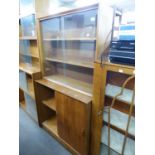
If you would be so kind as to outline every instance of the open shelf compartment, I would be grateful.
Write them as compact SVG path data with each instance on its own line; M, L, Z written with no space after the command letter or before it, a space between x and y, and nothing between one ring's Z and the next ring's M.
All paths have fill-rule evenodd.
M49 98L45 100L42 101L44 105L45 105L51 109L55 111L56 111L56 102L55 98L51 97L52 98Z
M43 127L47 129L49 132L52 132L56 135L58 135L57 126L57 120L56 115L51 117L50 118L42 123Z

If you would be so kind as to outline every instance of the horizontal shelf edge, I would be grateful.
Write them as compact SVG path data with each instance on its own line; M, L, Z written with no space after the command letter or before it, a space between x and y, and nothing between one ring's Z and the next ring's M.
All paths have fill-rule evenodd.
M40 80L36 80L36 82L47 87L51 89L59 92L65 94L65 95L75 99L76 100L80 101L86 104L89 104L92 100L92 95L91 97L82 93L80 93L74 90L67 88L63 86L50 81L46 79L42 79ZM73 94L72 95L67 93L68 89L70 92L70 89ZM78 97L74 97L78 95L80 97L76 98Z
M92 65L88 65L77 63L67 61L58 59L50 58L46 58L45 60L49 61L62 63L66 64L71 65L82 67L89 68L93 69L94 67L92 62Z
M30 57L38 58L39 60L39 56L29 54L19 53L22 55Z
M49 108L55 111L56 111L56 105L53 104L57 104L56 103L54 98L48 98L50 99L43 100L42 103ZM51 104L51 105L50 105L49 101L50 103L51 101ZM54 106L50 106L52 105L53 105Z
M36 73L40 73L41 71L39 68L38 66L38 70L37 68L34 72L33 67L34 66L32 66L28 68L25 66L21 66L19 63L19 70L20 70L27 73L28 74L32 75Z
M19 37L20 40L37 40L37 37L26 36L24 37Z

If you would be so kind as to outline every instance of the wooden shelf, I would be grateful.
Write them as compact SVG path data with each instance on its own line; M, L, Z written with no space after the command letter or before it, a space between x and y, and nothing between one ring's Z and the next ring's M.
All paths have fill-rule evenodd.
M130 75L134 75L135 73L135 67L133 66L119 64L115 64L110 62L105 62L103 63L107 70L110 71L121 73ZM98 61L96 62L100 63L100 61Z
M56 102L54 97L51 98L46 100L44 100L42 101L44 105L45 105L51 109L55 111L56 111Z
M92 100L92 95L91 97L82 93L66 87L60 84L58 84L54 82L48 80L44 78L45 79L36 80L36 82L53 90L55 90L61 93L73 98L86 104L89 104Z
M105 94L106 96L114 98L115 96L121 92L121 89L122 87L117 86L109 84L106 85L106 90ZM132 100L133 92L133 90L128 89L124 88L123 93L123 94L118 97L117 100L119 100L123 102L125 102L129 104L131 104Z
M115 109L111 108L111 112L110 123L111 125L117 127L119 129L124 131L125 132L127 126L128 118L129 116L126 114ZM131 118L128 132L133 136L135 136L135 119L132 115ZM103 115L103 119L107 124L108 122L108 108L105 107L105 109Z
M124 139L125 136L122 134L110 128L110 148L114 151L120 154L121 154L122 149L123 145ZM135 152L135 141L129 138L128 137L126 142L124 154L131 155L133 155ZM108 128L109 127L105 126L102 128L102 132L101 143L102 143L107 146L108 146Z
M54 137L68 149L70 150L72 154L77 154L77 155L80 153L78 152L70 145L63 139L59 136L57 128L57 120L56 116L55 116L51 117L51 118L47 120L42 123L44 130L45 128L48 132L49 133Z
M44 78L50 81L60 85L76 91L84 94L90 96L92 96L92 85L84 82L80 81L70 78L66 77L67 76L57 75L54 75L45 77Z
M42 40L44 41L96 41L96 38L46 38L44 39Z
M86 62L78 60L78 62L71 60L65 60L58 58L60 59L56 58L46 58L46 60L54 62L57 62L67 64L81 67L92 68L93 69L94 68L93 63L94 62Z
M40 71L39 66L32 66L31 64L25 63L20 63L19 65L19 69L22 71L27 73L31 75L35 73L39 73Z
M33 36L23 36L18 38L21 40L36 40L37 42L37 37Z
M21 55L26 56L37 58L39 58L39 56L32 54L30 54L20 53Z
M48 130L48 131L53 133L54 134L58 136L57 125L57 121L56 116L55 116L51 117L51 118L47 120L42 123L43 127Z

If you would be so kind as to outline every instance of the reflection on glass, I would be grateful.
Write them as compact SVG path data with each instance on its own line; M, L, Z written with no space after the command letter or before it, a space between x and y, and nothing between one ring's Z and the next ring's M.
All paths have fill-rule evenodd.
M96 26L97 10L88 10L90 11L85 11L80 13L72 14L60 17L50 19L42 21L41 24L43 40L43 47L45 55L45 59L48 60L52 60L57 59L60 63L60 61L64 62L73 63L79 62L79 65L86 64L91 65L93 64L96 46Z
M32 64L32 58L30 57L31 53L30 50L31 52L30 47L30 41L28 40L20 40L19 44L20 58L20 63L25 63Z
M90 11L86 11L88 12L75 14L64 16L62 19L62 23L63 37L67 38L74 37L72 38L76 37L91 38L92 36L92 38L96 36L96 22L97 18L96 20L97 15L96 14L96 10L92 10Z
M54 38L52 39L56 38L60 38L61 34L60 25L60 18L54 18L47 20L43 21L41 25L42 25L42 31L43 39L50 39Z
M21 21L22 36L35 36L36 35L35 28L35 15L33 15L35 14L24 17L20 19Z

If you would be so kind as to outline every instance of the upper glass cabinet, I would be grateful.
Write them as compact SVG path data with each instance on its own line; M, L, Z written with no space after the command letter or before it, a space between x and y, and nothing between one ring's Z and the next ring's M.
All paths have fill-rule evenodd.
M75 13L59 17L49 19L41 21L41 25L43 41L43 45L44 59L47 60L51 60L56 59L64 61L66 61L69 63L79 63L79 65L84 66L84 65L88 66L92 68L93 66L94 59L96 48L96 27L97 15L97 11L98 10L94 9L92 10L84 11L79 13Z
M93 8L88 10L83 10L79 12L73 12L56 16L52 18L40 19L41 30L42 42L43 61L44 77L50 80L59 81L57 82L62 83L70 87L73 87L82 91L87 92L91 94L92 92L93 71L96 47L96 37L97 9Z
M21 26L22 36L34 36L32 37L36 36L35 27L35 16L33 13L32 15L26 16L20 19Z

